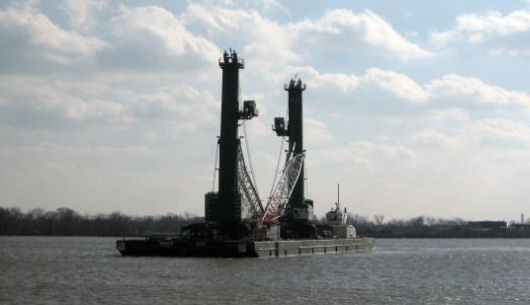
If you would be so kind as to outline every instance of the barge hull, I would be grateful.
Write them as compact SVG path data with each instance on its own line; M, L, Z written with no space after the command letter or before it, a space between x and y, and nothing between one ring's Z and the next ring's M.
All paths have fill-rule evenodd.
M354 252L362 252L369 251L373 248L374 242L372 238L357 238L353 239L339 239L317 240L293 240L271 241L261 241L253 242L255 257L285 257L311 255L322 254L328 254Z
M353 239L294 240L266 241L246 241L230 240L213 242L184 241L177 239L156 240L148 239L122 240L117 240L117 247L121 254L127 256L163 256L186 257L273 257L288 257L310 255L355 252L363 252L372 250L374 243L373 238L355 238Z

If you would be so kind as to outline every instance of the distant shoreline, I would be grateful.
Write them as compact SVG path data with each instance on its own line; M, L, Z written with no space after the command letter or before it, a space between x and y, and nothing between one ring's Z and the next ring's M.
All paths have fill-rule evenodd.
M69 208L60 208L54 211L47 211L40 209L34 209L26 212L14 207L8 208L0 207L0 236L48 236L111 237L120 238L124 236L129 237L139 237L151 235L163 235L178 234L182 227L191 223L202 222L203 218L187 214L181 215L170 214L161 216L130 216L117 212L109 214L83 215ZM383 223L383 215L374 215L374 222L363 216L349 214L347 222L356 228L357 236L379 238L523 238L530 238L530 223L513 223L509 225L504 221L467 221L460 219L445 220L426 217L417 217L406 220L391 220Z
M530 234L525 236L508 236L510 235L502 236L465 236L467 237L459 236L432 236L428 237L422 236L404 236L366 235L360 235L357 237L363 237L379 239L526 239L530 238ZM66 237L75 237L98 238L141 238L146 236L136 235L129 235L125 236L119 235L33 235L11 234L13 235L2 234L0 237L59 237L57 238ZM172 235L168 233L167 236Z

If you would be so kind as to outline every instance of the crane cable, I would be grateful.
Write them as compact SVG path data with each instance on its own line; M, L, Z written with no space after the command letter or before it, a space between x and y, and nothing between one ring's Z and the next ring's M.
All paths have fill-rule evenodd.
M216 191L215 190L215 187L216 173L218 170L218 166L219 148L219 143L217 143L216 148L215 156L214 167L213 173L212 188L212 192Z
M275 188L276 182L278 178L279 174L278 176L279 167L281 162L283 150L284 143L285 141L283 137L280 137L280 148L276 166L273 182L271 188L271 189L268 200L270 201L272 198Z
M250 171L252 179L252 183L254 184L254 187L259 198L259 193L254 172L253 165L251 157L249 143L247 135L246 126L246 122L245 120L242 124L244 136L245 148L247 154L248 164L249 162Z
M276 183L279 175L278 174L280 163L282 158L282 154L285 141L286 141L284 137L282 135L280 138L280 148L277 162L274 177L271 189L270 193L268 199L269 202L272 198L275 188ZM288 113L288 109L287 109L284 117L288 117L289 111ZM287 160L287 155L286 157L286 162Z

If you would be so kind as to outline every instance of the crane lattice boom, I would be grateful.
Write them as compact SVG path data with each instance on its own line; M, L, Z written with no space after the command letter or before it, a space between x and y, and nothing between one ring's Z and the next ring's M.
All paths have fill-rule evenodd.
M300 154L293 156L289 154L284 168L282 174L275 187L271 197L270 197L264 212L261 218L260 222L266 224L274 222L283 215L292 192L300 176L305 156L304 154Z
M264 208L260 198L255 185L247 169L247 168L241 147L239 147L238 156L239 167L238 168L238 186L242 196L244 208L248 211L249 215L252 220L257 220L262 212L263 214Z
M238 154L238 186L242 196L244 207L248 212L250 220L259 226L264 225L270 225L283 215L292 192L300 175L305 155L303 153L292 157L292 153L288 154L286 162L280 178L277 183L273 188L272 196L269 199L266 206L264 207L258 193L253 181L248 171L246 163L240 147Z

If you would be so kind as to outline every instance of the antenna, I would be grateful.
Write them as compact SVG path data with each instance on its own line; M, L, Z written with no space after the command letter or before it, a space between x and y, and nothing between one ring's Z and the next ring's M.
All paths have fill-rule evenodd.
M337 183L337 210L340 210L340 185L341 184Z

